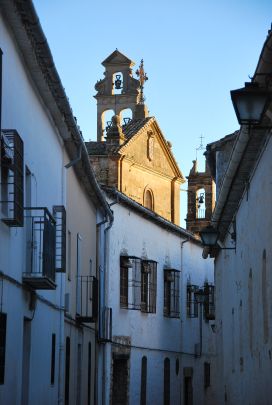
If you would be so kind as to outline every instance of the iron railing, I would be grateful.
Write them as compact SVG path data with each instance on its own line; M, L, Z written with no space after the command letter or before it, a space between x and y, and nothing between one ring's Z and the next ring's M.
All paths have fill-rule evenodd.
M97 321L98 311L98 281L96 277L92 276L77 276L77 313L76 317L79 322L90 323Z
M190 318L197 318L198 316L198 303L195 297L195 293L199 290L199 286L197 285L187 284L187 317Z
M64 206L53 206L53 215L56 222L56 257L55 255L56 263L56 272L66 272L66 211Z
M23 273L23 281L28 284L33 288L38 289L55 289L55 263L56 241L56 224L55 220L46 207L28 207L25 208L26 236L27 243L26 256L26 272Z

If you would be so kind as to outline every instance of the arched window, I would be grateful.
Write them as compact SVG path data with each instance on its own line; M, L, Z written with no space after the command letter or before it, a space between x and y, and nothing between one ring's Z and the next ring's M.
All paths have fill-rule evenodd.
M114 110L107 110L102 113L101 121L102 119L102 125L103 135L106 136L107 132L111 125L111 122L112 118L115 114Z
M129 108L127 108L123 110L120 113L120 121L122 125L127 125L132 119L132 110Z
M206 209L205 194L205 190L206 189L202 188L198 190L197 189L196 198L196 218L200 219L204 219L206 215Z
M149 209L152 210L154 210L154 200L152 192L150 189L146 189L144 195L144 206Z
M165 358L164 363L164 405L170 405L170 360L169 358Z
M113 91L112 93L113 95L122 94L123 84L123 74L121 72L117 72L113 74L113 82L112 80L113 86Z
M140 405L146 405L146 395L147 377L147 357L145 356L142 357L141 374L141 396Z

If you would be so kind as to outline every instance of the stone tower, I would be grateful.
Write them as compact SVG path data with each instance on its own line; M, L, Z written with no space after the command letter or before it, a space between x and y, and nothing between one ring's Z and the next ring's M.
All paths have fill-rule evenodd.
M187 213L186 226L187 230L198 234L200 230L209 225L215 203L215 184L212 178L210 170L206 162L205 172L198 172L197 164L197 160L193 160L193 166L188 177L188 208Z
M102 62L102 64L105 68L104 74L105 78L97 82L95 86L97 93L94 97L97 99L97 141L103 141L106 131L105 118L105 111L112 110L115 116L119 116L121 123L122 121L122 111L128 109L132 110L132 119L137 118L146 118L148 114L147 109L143 102L141 104L141 76L139 81L132 77L132 67L136 64L116 49L113 53Z
M97 140L86 142L89 158L96 175L97 180L104 189L114 188L148 209L178 225L180 220L180 185L185 181L172 152L171 145L165 138L155 118L148 116L143 94L144 84L147 79L142 60L139 67L136 71L137 79L133 77L132 67L135 63L117 50L101 63L105 67L104 78L96 83L95 88L97 92L95 96L97 103ZM123 120L122 112L128 109L131 113L131 120ZM110 115L107 111L111 113L111 120L105 128L105 117Z

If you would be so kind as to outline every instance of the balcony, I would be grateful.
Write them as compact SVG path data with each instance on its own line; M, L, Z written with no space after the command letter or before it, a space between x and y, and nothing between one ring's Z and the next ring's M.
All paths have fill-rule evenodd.
M96 322L98 313L98 281L96 277L92 276L78 276L77 279L77 311L76 318L78 322L83 323L91 323Z
M56 288L55 279L55 263L56 241L56 224L55 220L48 210L47 208L41 207L30 208L25 208L26 239L27 243L26 256L26 272L23 273L23 282L33 289L52 290Z

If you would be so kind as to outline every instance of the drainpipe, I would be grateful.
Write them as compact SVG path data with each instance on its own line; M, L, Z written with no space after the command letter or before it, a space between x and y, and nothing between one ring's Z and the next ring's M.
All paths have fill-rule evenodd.
M104 230L104 239L103 262L103 266L99 267L100 271L99 278L99 312L98 335L99 340L102 333L103 323L103 319L104 311L107 306L107 290L108 286L106 282L108 278L106 272L107 274L108 252L108 244L109 232L113 224L114 219L113 214L109 219L108 217L96 225L100 227L105 224L109 223L107 227ZM102 405L105 405L106 401L106 345L104 342L102 352ZM116 202L109 204L110 206L118 202ZM99 399L101 396L100 392Z

